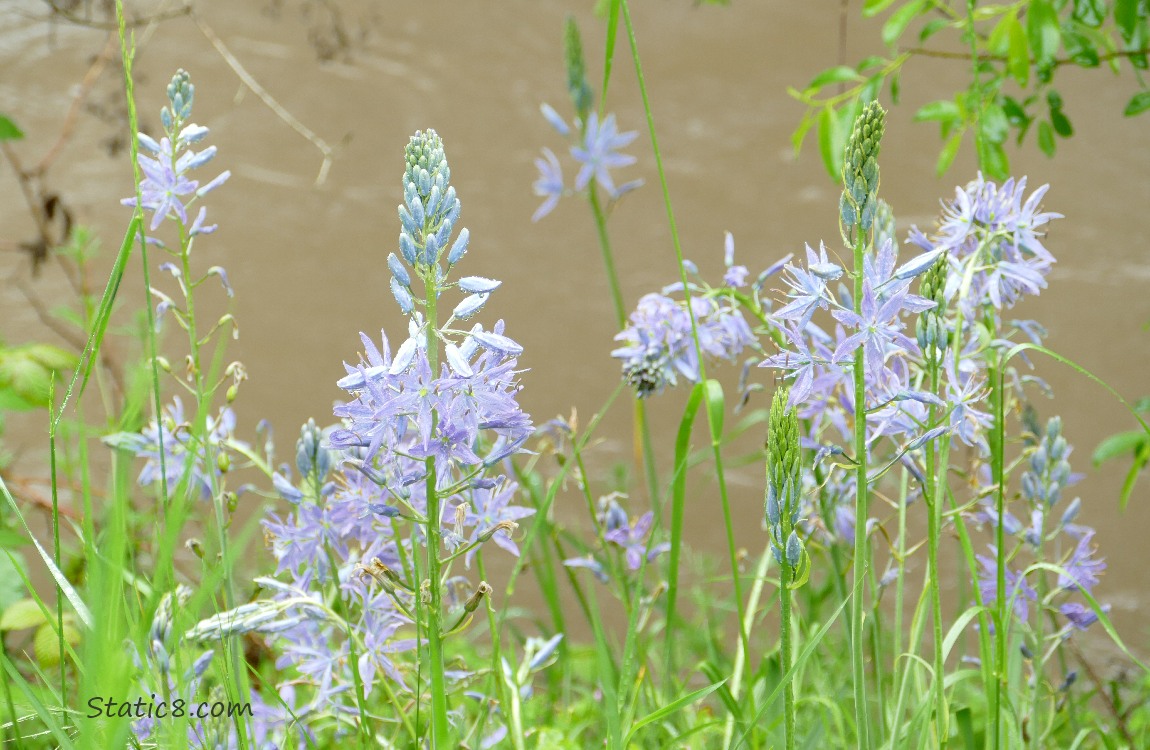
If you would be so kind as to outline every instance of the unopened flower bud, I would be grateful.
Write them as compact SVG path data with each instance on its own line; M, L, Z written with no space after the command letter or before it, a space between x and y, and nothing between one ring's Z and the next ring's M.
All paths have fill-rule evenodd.
M881 139L885 128L885 111L874 100L866 104L856 120L845 149L842 173L844 189L840 203L840 220L844 234L857 225L865 232L870 230L877 207L877 195L879 183L879 167L877 161Z
M185 543L185 548L189 550L201 560L204 558L205 551L201 541L196 538L189 538Z
M492 587L484 581L481 581L477 589L468 599L464 604L464 610L467 612L474 612L478 607L484 597L491 594L493 591Z
M803 551L803 545L796 532L792 530L788 538L786 548L786 556L788 564L793 568L797 568L801 560Z

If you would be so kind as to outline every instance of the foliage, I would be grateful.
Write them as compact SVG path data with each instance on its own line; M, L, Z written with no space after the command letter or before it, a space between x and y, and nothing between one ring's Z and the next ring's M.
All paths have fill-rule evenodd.
M1066 102L1055 86L1059 71L1068 66L1101 70L1104 65L1116 76L1129 64L1139 85L1122 113L1130 118L1150 109L1150 94L1144 74L1150 61L1150 6L1143 0L1017 0L1013 2L941 2L937 0L865 0L861 13L865 19L882 15L881 40L888 53L870 56L853 65L839 64L817 73L803 89L790 88L791 95L807 106L792 141L797 154L808 132L814 127L825 166L832 177L838 178L838 158L860 106L886 91L893 103L900 103L902 77L908 68L916 73L914 59L941 58L971 69L969 86L949 96L919 106L914 120L937 123L943 145L936 162L938 175L948 171L964 141L974 147L980 169L992 179L1004 180L1011 174L1007 143L1023 144L1031 132L1042 153L1053 157L1059 140L1073 136L1072 107L1090 107L1090 103Z

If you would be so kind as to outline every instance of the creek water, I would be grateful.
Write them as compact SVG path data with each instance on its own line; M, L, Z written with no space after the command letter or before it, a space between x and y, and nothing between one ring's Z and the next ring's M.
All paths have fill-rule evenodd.
M204 0L195 4L201 21L279 104L332 148L330 171L317 186L322 154L247 89L195 21L185 15L137 29L136 94L144 128L156 132L165 83L178 66L190 70L197 90L195 120L210 127L220 154L205 171L231 169L232 180L206 200L219 231L196 247L199 266L224 265L237 292L232 306L241 330L228 355L244 362L250 376L236 405L241 431L250 437L258 419L273 421L285 455L306 417L329 422L342 360L355 362L360 330L403 337L403 322L389 292L385 256L396 244L402 149L413 130L433 127L444 137L471 242L465 272L504 280L484 314L503 318L524 349L522 402L538 423L575 409L584 426L619 383L618 365L609 355L617 328L590 213L581 200L565 198L551 216L532 224L534 159L543 145L561 153L566 145L538 114L541 101L569 114L561 47L563 19L575 4L595 89L601 82L604 27L582 4L509 0L493 4ZM813 137L796 159L789 141L803 108L785 92L840 60L839 2L736 1L729 7L696 6L687 0L635 3L634 22L684 254L715 282L720 278L724 230L734 232L738 261L756 271L820 238L837 248L837 189L824 172ZM1051 348L1088 367L1130 400L1150 394L1150 294L1146 238L1150 233L1150 120L1120 116L1135 84L1125 72L1059 70L1057 81L1076 131L1049 160L1032 143L1009 149L1014 173L1051 187L1044 206L1067 216L1051 226L1047 246L1058 259L1047 290L1012 311L1047 326ZM1110 394L1059 363L1036 357L1035 369L1057 396L1037 403L1042 419L1060 412L1083 481L1069 492L1084 499L1080 522L1094 526L1109 569L1097 591L1130 646L1145 653L1146 576L1139 556L1150 517L1145 479L1124 513L1117 508L1125 465L1090 466L1089 454L1104 436L1136 425ZM0 2L0 106L29 136L13 148L32 164L55 142L75 88L105 44L109 32L46 19L45 2ZM932 169L941 144L935 126L911 121L917 108L966 84L965 62L916 58L905 68L902 103L891 108L882 153L882 194L895 208L901 237L912 224L930 228L942 199L976 174L969 143L941 179ZM128 214L117 199L132 192L118 66L110 63L95 84L45 182L103 240L105 269L123 233ZM643 132L629 150L640 158L616 177L648 182L615 207L609 226L627 307L676 278L673 248L626 38L621 34L607 103L622 128ZM763 544L761 467L751 463L730 472L738 545L757 555ZM691 482L687 526L691 547L721 556L725 539L715 486L700 472ZM612 464L631 458L631 410L620 400L603 422L589 458L604 493ZM0 165L0 243L7 251L36 232L11 169ZM0 315L5 340L53 339L10 279L0 289ZM23 475L43 472L43 425L18 416L10 422L9 446ZM650 401L657 453L666 467L685 393L671 392ZM879 50L879 20L863 21L854 2L847 11L845 60L852 63ZM66 279L51 266L29 284L50 308L71 298ZM557 514L577 524L586 510L573 486L557 498ZM133 269L120 289L125 308L141 305L143 282ZM24 256L6 251L0 274L28 279ZM750 451L763 439L757 427L731 453ZM106 20L99 4L77 3L76 13ZM163 12L179 6L136 3L135 12ZM736 367L728 365L722 381L733 391ZM132 344L111 341L112 351L125 354ZM770 389L770 374L754 373Z

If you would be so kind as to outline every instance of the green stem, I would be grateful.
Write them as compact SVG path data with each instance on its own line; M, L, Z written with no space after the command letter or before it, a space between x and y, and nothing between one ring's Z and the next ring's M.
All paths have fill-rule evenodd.
M50 467L52 506L53 554L57 570L62 570L61 558L56 445L56 420L50 420L49 427ZM67 704L66 658L63 619L63 608L64 596L60 584L56 583L57 620L56 625L60 663L60 697L62 706ZM53 377L50 386L51 393L50 402L54 409L55 397L55 377ZM80 441L85 439L81 428ZM18 718L13 715L13 722Z
M495 685L495 694L501 706L508 703L505 691L506 687L502 678L502 662L500 633L491 594L485 598L485 606L492 645L492 674ZM525 750L525 741L521 721L512 723L510 731L513 744L516 750ZM481 549L476 553L477 571L482 581L487 580L483 558L483 553ZM518 717L513 712L513 719Z
M691 304L691 291L686 275L682 247L672 206L664 165L658 143L649 96L641 66L633 24L630 15L628 0L621 0L620 4L627 33L658 174L679 274L684 290L699 370L699 382L707 383L704 358L699 335L698 323ZM744 607L740 572L738 568L736 550L728 494L720 448L721 426L717 421L714 409L705 403L707 418L715 461L716 477L723 510L734 591L740 642L749 653L748 638L744 624Z
M427 556L427 565L430 594L428 610L428 636L430 669L432 713L432 747L449 747L449 728L447 712L446 685L440 626L441 608L440 571L440 514L435 457L426 458ZM436 269L432 268L422 275L426 291L426 349L430 371L434 373L438 371L437 308L438 285L435 275ZM431 417L433 425L438 424L438 416L434 409ZM422 591L418 591L417 597L422 597Z
M940 484L935 471L942 471L942 481L945 481L946 466L936 467L934 443L926 447L925 467L927 486L924 493L928 514L928 560L934 644L934 663L933 695L935 703L935 716L937 741L940 747L944 746L948 735L949 717L945 702L942 621L939 562L939 542L941 526L941 504L937 488ZM937 357L931 356L928 365L930 381L930 393L937 394L939 377ZM930 405L928 413L928 426L933 430L937 418L935 405Z
M622 330L626 325L626 312L621 287L607 230L606 217L599 199L597 186L593 181L587 194L596 225L597 235L614 307L617 329ZM635 404L635 421L634 428L636 447L636 464L643 465L655 527L662 525L661 506L658 500L659 495L657 474L645 403L642 399L636 399Z
M872 728L870 736L872 743L881 746L885 743L886 722L884 682L882 640L883 626L882 621L881 600L879 595L878 576L873 566L868 566L868 576L872 598L870 623L867 628L871 652L872 676L874 687L875 714L878 718L877 728Z
M606 225L606 218L599 200L597 187L593 183L591 188L588 192L588 197L593 213L596 226L601 253L607 276L615 313L617 326L621 329L625 325L626 317L626 310L611 247Z
M792 594L789 586L793 578L793 572L788 562L784 560L780 567L781 634L781 660L780 673L785 676L791 668L792 641L791 632L791 616ZM788 678L784 686L785 740L786 750L795 750L796 744L795 733L796 729L793 678ZM788 519L784 523L785 527L790 525Z
M1045 618L1045 607L1047 591L1045 574L1041 574L1038 584L1038 597L1039 609L1035 627L1035 644L1033 660L1034 680L1030 727L1031 746L1037 750L1042 747L1043 731L1042 692L1045 660L1044 632ZM1045 514L1039 515L1038 544L1035 550L1035 562L1041 564L1045 562L1042 547L1045 530L1044 526Z
M749 596L744 623L744 629L749 632L753 624L754 615L758 608L762 590L766 581L766 575L773 556L771 552L771 543L769 539L767 544L764 548L755 572L755 576ZM738 700L741 691L745 661L749 659L740 642L737 647L732 673L731 685L730 690L732 698ZM730 747L735 726L735 713L728 713L725 721L723 741L721 747ZM745 731L745 727L740 726L740 730Z
M898 509L898 530L897 569L895 585L895 598L894 621L892 631L893 643L892 652L895 666L904 653L902 644L905 601L905 572L907 556L906 542L907 538L907 515L908 483L907 470L903 469L900 475L900 487ZM889 716L896 738L900 719L898 711ZM892 675L892 688L894 684ZM888 717L884 716L884 722Z
M1003 693L1007 676L1007 642L1009 635L1007 616L1006 565L1005 534L1003 520L1005 509L1004 476L1004 409L1002 365L999 353L994 353L992 362L987 372L991 387L991 401L993 413L993 426L990 438L992 478L994 485L996 520L996 597L995 608L998 626L995 632L996 657L995 662L996 675L992 699L994 740L992 746L999 749L1002 736L1003 723L1002 719Z
M864 610L863 583L865 579L868 556L866 525L869 509L867 478L866 411L866 389L864 347L859 347L854 354L854 427L856 466L855 527L854 550L854 601L851 608L851 645L853 687L858 748L870 748L869 715L867 711L863 643L863 614ZM853 304L856 315L860 315L863 292L863 262L865 246L865 233L860 229L854 245L854 285Z

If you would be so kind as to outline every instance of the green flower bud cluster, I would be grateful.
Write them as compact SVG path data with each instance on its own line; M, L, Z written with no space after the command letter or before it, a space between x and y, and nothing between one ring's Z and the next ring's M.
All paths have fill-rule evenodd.
M321 481L325 478L331 468L331 454L322 444L323 437L322 432L313 419L309 418L308 422L302 426L300 436L296 444L296 465L303 476L308 477L314 474Z
M877 160L885 124L885 112L877 102L871 101L866 104L855 122L845 150L842 174L844 189L840 203L840 221L844 234L856 226L865 232L870 231L877 208L877 196L879 185L879 168Z
M433 129L414 133L405 149L405 169L403 177L404 204L397 208L402 228L399 240L400 255L390 257L388 263L393 275L392 291L404 313L409 315L414 305L410 290L411 278L400 261L400 257L416 270L417 275L442 276L442 269L438 265L441 255L446 252L449 267L458 262L467 250L469 234L464 228L448 252L449 242L460 213L460 206L454 187L450 185L450 172L442 140Z
M945 290L949 268L948 255L944 254L921 276L919 295L935 303L935 307L924 311L919 316L916 327L917 342L928 360L936 358L941 359L942 353L947 349L949 336L945 320L946 307Z
M166 91L171 107L164 107L161 111L161 121L166 132L170 135L174 135L191 116L194 99L194 87L191 83L189 74L184 69L179 69L168 85Z
M767 482L765 513L771 540L771 549L777 561L782 565L784 560L793 569L799 568L803 555L803 544L795 529L799 516L799 497L801 490L800 465L800 449L797 414L793 411L788 412L786 406L789 395L789 386L778 390L773 397L768 425L767 458L766 468Z
M575 110L581 121L585 122L592 106L592 93L586 78L585 66L579 29L573 17L568 16L565 28L565 58L568 90Z
M881 248L888 240L897 245L895 217L891 205L884 200L878 199L874 216L874 243L876 248Z
M448 166L442 140L434 130L430 129L424 131L417 131L410 139L405 149L405 172L403 178L403 186L406 193L412 186L425 203L433 187L438 185L442 192L450 181L450 170Z

